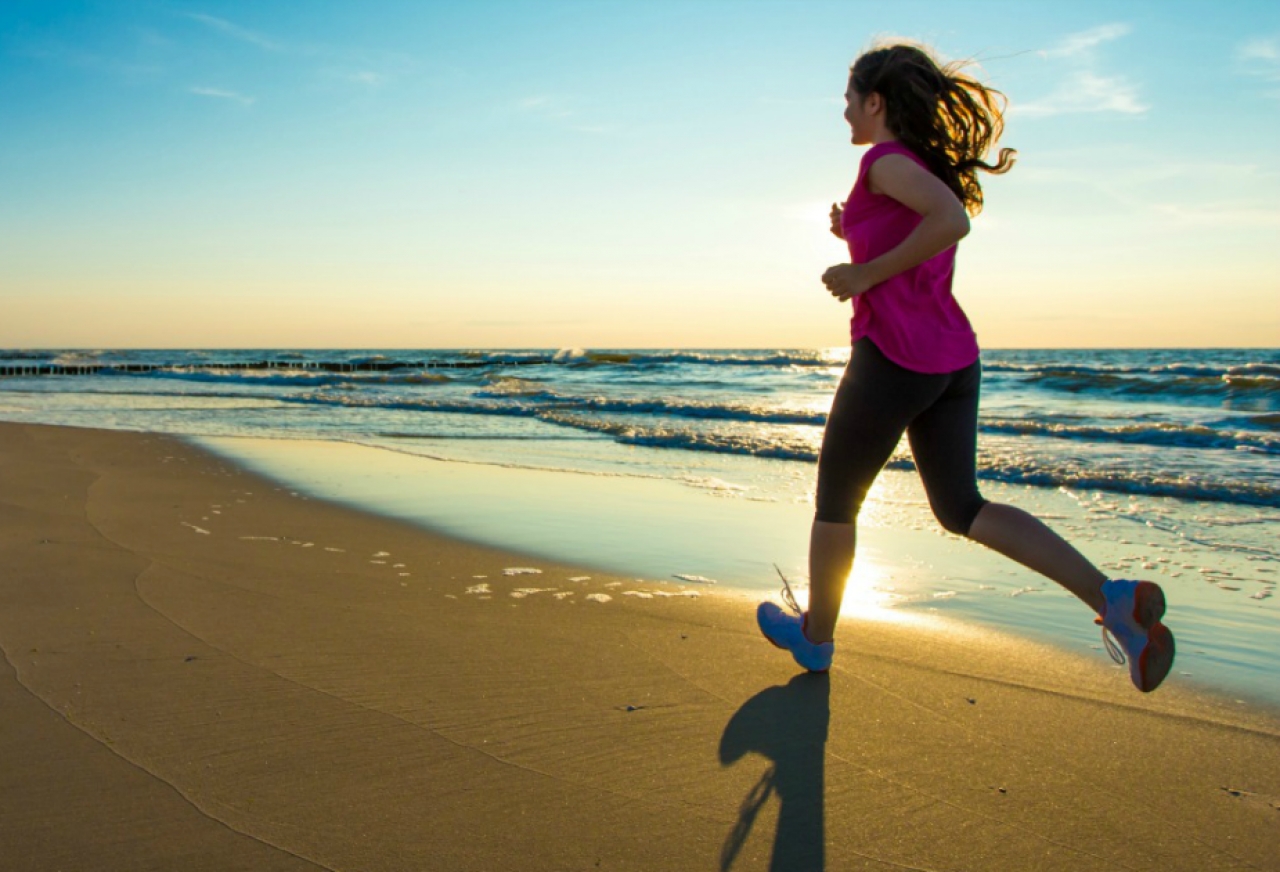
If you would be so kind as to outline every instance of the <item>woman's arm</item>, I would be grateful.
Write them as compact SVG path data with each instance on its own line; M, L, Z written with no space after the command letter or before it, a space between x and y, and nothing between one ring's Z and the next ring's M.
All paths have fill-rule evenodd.
M970 226L968 215L954 194L942 181L906 156L891 154L878 159L870 168L868 181L872 192L889 196L921 215L923 220L897 247L864 264L840 264L824 272L823 281L834 296L843 301L860 294L896 275L925 261L955 244L969 232Z

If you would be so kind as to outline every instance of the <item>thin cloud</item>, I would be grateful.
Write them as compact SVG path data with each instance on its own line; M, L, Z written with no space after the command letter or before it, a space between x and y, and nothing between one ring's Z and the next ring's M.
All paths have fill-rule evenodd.
M1218 227L1235 227L1250 229L1267 226L1272 227L1280 227L1280 209L1273 208L1231 204L1197 204L1193 206L1178 204L1154 204L1152 208L1155 213L1184 225Z
M1111 23L1067 35L1054 46L1037 53L1052 63L1066 65L1067 70L1061 83L1053 92L1042 98L1011 106L1012 113L1023 117L1044 117L1065 114L1112 112L1127 115L1140 115L1148 111L1149 106L1142 101L1138 87L1123 76L1108 74L1099 70L1096 47L1128 35L1132 30L1128 24Z
M1087 53L1098 45L1121 38L1131 32L1131 26L1120 23L1110 23L1066 36L1055 47L1038 52L1042 57L1049 58L1072 57Z
M202 13L185 13L187 17L232 38L255 45L269 51L284 51L284 46L256 32L240 26L221 18Z
M1257 38L1244 43L1237 48L1237 56L1241 61L1260 61L1276 63L1280 62L1280 39L1272 38Z
M1246 41L1237 47L1236 58L1239 70L1246 76L1269 84L1280 82L1280 38L1272 37L1260 37ZM1272 90L1265 95L1272 98L1280 98L1280 91Z
M188 89L190 93L213 98L236 101L244 105L250 105L254 103L256 98L225 89L210 87L198 86L194 86Z
M1136 87L1121 77L1100 76L1088 71L1076 71L1055 92L1040 100L1013 105L1013 112L1021 116L1040 117L1065 114L1113 112L1130 115L1139 115L1147 112L1150 107L1141 101Z
M520 99L516 105L520 111L550 119L560 119L569 118L575 114L566 106L563 99L549 95L536 95Z
M353 82L370 86L376 86L382 84L387 81L387 76L371 71L361 71L349 75L348 79Z

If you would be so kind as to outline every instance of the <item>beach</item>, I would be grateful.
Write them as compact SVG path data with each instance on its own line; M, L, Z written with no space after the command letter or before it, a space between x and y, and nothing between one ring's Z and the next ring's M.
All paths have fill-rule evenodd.
M806 675L758 636L747 600L695 585L660 584L490 548L299 494L168 435L0 423L3 570L0 574L3 722L0 738L0 839L7 869L974 869L1274 869L1280 850L1280 722L1272 710L1174 685L1143 696L1111 665L1008 636L848 619L841 625L837 663L827 677Z

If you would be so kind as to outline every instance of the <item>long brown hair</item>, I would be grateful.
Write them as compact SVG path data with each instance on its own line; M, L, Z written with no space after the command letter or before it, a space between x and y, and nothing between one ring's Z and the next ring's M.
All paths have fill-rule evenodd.
M982 210L983 195L976 171L1002 174L1013 166L1015 150L1001 147L996 164L985 163L984 156L1003 133L1003 116L1007 100L1002 93L961 72L964 62L940 64L925 48L908 43L893 43L872 49L859 57L850 69L850 83L860 100L872 93L880 94L885 104L885 124L898 140L921 158L936 176L946 183L972 216Z

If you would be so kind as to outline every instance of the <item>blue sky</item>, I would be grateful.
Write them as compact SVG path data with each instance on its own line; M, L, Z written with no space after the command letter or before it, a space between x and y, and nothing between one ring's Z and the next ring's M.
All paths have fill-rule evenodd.
M878 35L923 39L948 58L977 58L982 76L1011 97L1005 144L1019 148L1019 166L986 184L988 207L961 248L956 290L986 346L1280 346L1280 167L1280 12L1273 3L911 2L482 2L465 3L4 3L0 14L0 346L405 347L829 346L847 342L847 312L824 293L817 276L847 255L825 229L829 203L846 196L859 160L840 115L848 63Z

